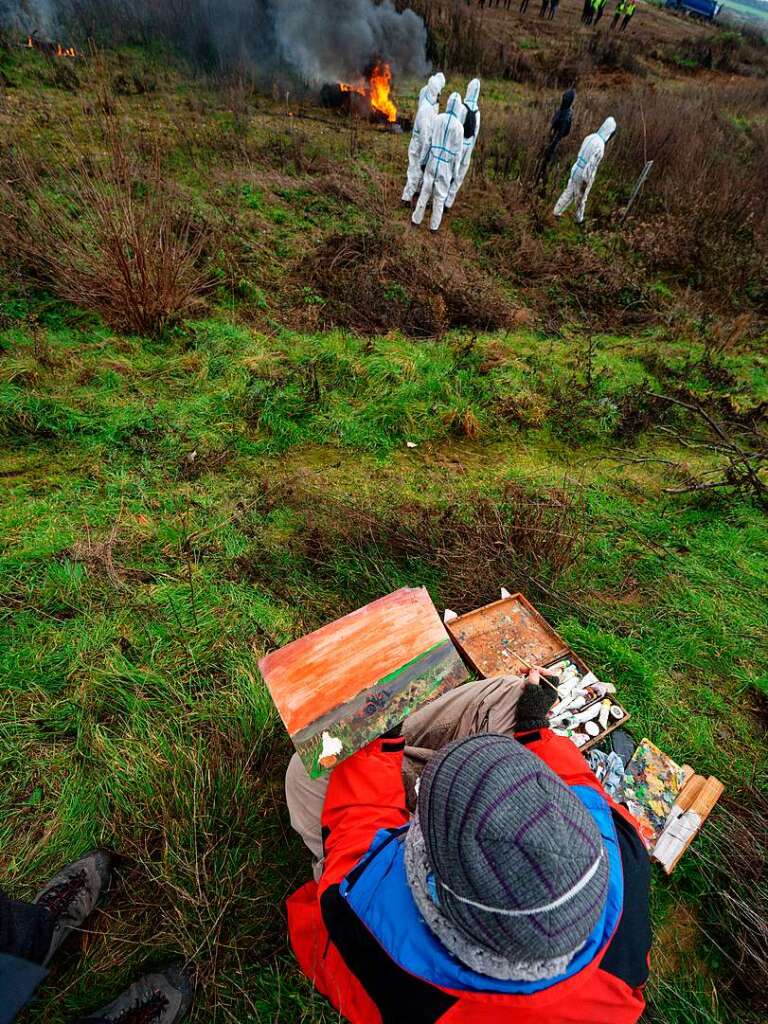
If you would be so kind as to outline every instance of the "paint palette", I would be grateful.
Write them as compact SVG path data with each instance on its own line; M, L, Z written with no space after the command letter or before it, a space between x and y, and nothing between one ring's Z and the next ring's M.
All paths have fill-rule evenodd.
M553 725L564 735L568 735L579 748L586 751L629 720L629 713L612 697L607 708L597 707L605 701L607 693L598 691L603 686L533 605L520 593L510 595L502 590L502 599L459 617L447 620L446 627L470 666L485 678L501 675L520 675L531 665L555 668L559 671L567 667L581 678L590 679L596 686L579 705L569 720L553 720Z
M664 828L676 800L692 771L684 766L680 766L648 739L642 739L626 769L625 782L625 802L630 812L639 823L643 839L649 849L653 849Z
M468 672L445 629L426 589L403 588L315 631L262 658L258 664L276 706L298 752L311 775L318 776L406 718L414 709L469 679Z
M468 661L479 674L486 678L504 674L518 674L531 665L547 665L570 655L568 646L523 595L517 593L447 622L447 629Z

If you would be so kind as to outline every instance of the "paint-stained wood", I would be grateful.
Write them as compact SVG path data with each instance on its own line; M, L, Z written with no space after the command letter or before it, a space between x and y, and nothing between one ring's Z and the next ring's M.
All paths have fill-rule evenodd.
M571 653L563 640L523 595L518 593L461 616L447 624L448 630L471 665L486 678L508 673L518 673L532 665L547 665Z

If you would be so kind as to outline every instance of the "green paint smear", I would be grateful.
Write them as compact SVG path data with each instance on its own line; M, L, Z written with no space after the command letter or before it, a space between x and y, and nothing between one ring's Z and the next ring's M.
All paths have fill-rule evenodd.
M376 688L390 681L394 680L409 668L426 658L433 652L441 647L449 645L449 641L445 640L437 643L396 670L378 680L371 689Z

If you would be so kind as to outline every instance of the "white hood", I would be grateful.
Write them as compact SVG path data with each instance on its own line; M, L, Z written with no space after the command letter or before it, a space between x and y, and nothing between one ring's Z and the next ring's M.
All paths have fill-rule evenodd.
M613 117L608 117L600 128L597 133L605 144L609 140L616 131L617 125Z
M445 82L444 76L441 73L430 77L427 83L426 90L426 96L431 104L436 105Z
M446 109L446 113L454 115L463 125L466 117L466 108L463 103L461 96L457 91L450 95Z
M464 103L472 111L476 112L478 108L478 102L480 93L481 83L479 79L475 78L468 85L465 96Z

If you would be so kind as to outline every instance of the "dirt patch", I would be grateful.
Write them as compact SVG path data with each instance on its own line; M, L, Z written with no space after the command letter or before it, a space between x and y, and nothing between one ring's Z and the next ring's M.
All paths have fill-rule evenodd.
M513 310L495 284L478 270L476 264L462 252L458 242L446 234L438 240L408 226L381 224L367 232L350 235L335 235L327 239L300 265L298 280L303 286L308 280L324 303L317 313L319 328L342 326L367 333L394 330L413 336L439 336L454 327L468 327L486 331L512 325Z
M696 914L690 905L679 903L672 909L664 923L657 931L654 937L653 956L654 971L663 977L676 978L687 972L691 959L695 957L701 934L701 927ZM705 969L705 965L699 962L699 969Z

